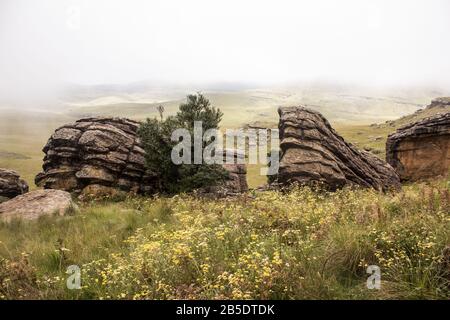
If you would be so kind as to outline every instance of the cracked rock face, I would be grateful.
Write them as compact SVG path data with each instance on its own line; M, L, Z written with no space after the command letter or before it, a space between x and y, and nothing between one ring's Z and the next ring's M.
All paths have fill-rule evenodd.
M21 179L18 173L14 171L0 168L0 198L10 199L22 194L26 193L29 189L28 185L25 181Z
M436 115L408 125L398 129L395 133L389 135L386 145L386 160L393 166L404 181L414 181L441 176L448 176L450 168L450 113L445 113Z
M324 117L319 113L303 107L284 107L278 109L280 120L279 124L281 157L278 178L278 183L285 185L295 182L308 185L322 184L330 190L334 190L349 185L357 185L385 191L391 189L400 189L400 180L393 168L388 164L369 152L359 150L339 136Z
M57 189L82 194L95 191L102 193L101 195L113 194L118 190L136 193L153 193L155 184L155 175L145 170L144 163L144 151L137 135L139 123L128 119L120 118L86 118L58 128L50 138L43 150L45 154L43 167L43 171L37 175L35 181L37 185L49 189Z

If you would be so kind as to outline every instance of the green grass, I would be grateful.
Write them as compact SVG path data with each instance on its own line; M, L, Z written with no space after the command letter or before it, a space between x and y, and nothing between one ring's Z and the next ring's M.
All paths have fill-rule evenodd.
M260 170L260 169L265 166L262 165L254 164L251 164L247 165L247 181L249 188L256 188L261 186L267 183L267 176L263 175L261 175Z
M378 156L384 160L385 158L385 146L388 135L394 132L399 128L407 124L421 120L439 113L450 112L450 106L446 106L448 107L424 109L409 115L405 116L393 121L388 121L380 124L362 125L358 125L346 123L337 123L334 127L339 134L347 141L352 143L361 149L365 148Z
M8 110L0 110L0 168L6 168L16 170L29 184L32 189L35 188L34 182L34 178L41 170L44 155L42 149L50 136L56 128L66 123L72 122L74 119L62 114L43 112ZM19 158L11 156L11 153L19 155Z
M23 263L33 270L34 276L44 278L48 276L64 275L68 265L84 263L101 258L108 258L111 252L115 251L123 245L123 241L129 237L137 228L150 222L154 218L149 214L144 215L132 208L116 203L102 203L82 206L82 214L62 217L43 217L33 222L18 220L0 224L0 253L1 259L6 259ZM46 292L39 292L39 286L36 282L37 287L23 293L24 297L30 294L35 298L43 298ZM66 292L62 286L59 294L70 296L70 292ZM4 273L0 279L5 283ZM0 267L1 273L7 271ZM12 287L17 284L11 283Z
M133 197L121 202L101 202L83 203L79 214L62 217L47 217L34 221L15 221L0 224L0 296L7 299L31 298L64 299L362 299L450 299L448 266L443 256L443 250L450 242L450 195L450 179L404 186L402 192L385 194L365 189L347 189L332 193L296 187L286 193L272 192L245 195L234 199L211 200L182 195L171 198L147 198ZM76 264L81 268L82 290L66 289L66 267ZM381 269L381 290L369 290L366 286L366 265L378 265Z
M385 147L387 136L391 133L395 131L395 128L387 126L388 127L372 127L369 125L349 125L339 124L335 126L336 131L347 141L352 143L359 149L364 149L370 151L384 160L385 158Z

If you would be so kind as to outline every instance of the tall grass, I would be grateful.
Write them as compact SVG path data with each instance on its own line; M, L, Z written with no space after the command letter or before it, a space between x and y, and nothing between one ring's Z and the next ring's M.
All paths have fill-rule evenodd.
M122 202L83 203L79 214L62 217L46 217L34 222L14 221L0 225L0 296L5 299L28 298L73 299L371 299L449 299L449 262L445 249L450 243L450 215L449 180L405 186L402 192L387 194L365 189L345 189L332 194L303 187L284 192L251 193L238 198L214 200L182 195L171 198L129 198ZM82 289L69 291L66 286L66 268L74 264L81 268ZM369 290L366 285L368 265L378 265L381 270L381 289Z

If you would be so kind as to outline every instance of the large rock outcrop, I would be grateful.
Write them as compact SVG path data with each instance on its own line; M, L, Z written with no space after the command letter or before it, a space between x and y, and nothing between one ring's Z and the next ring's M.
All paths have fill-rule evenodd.
M105 195L120 190L136 193L151 193L155 185L155 177L144 168L144 151L137 135L139 123L128 119L120 118L85 118L58 128L48 141L43 150L45 154L43 168L43 172L37 175L35 181L37 185L49 189L57 189L77 193L93 195Z
M77 206L72 201L70 193L59 190L36 190L16 197L0 204L0 219L6 221L16 218L31 220L36 219L43 215L64 215L72 211L77 210Z
M57 189L80 194L81 198L104 196L117 196L121 191L146 194L159 192L158 174L148 172L145 167L144 152L136 131L141 123L127 119L119 118L86 118L58 128L48 141L43 150L45 154L43 168L43 172L37 175L35 181L37 185L49 189ZM238 164L225 164L224 168L229 172L230 179L214 191L229 194L234 194L244 192L248 190L246 179L246 164ZM238 154L233 155L236 159Z
M388 137L386 144L386 160L396 169L402 181L413 181L441 176L448 176L450 168L450 113L436 115L402 127Z
M370 187L380 190L396 189L400 187L399 177L391 166L374 155L363 150L359 150L339 136L326 119L319 113L303 107L285 107L277 109L281 119L279 123L281 157L278 178L278 183L284 185L296 182L302 184L313 185L320 183L332 191L347 185L359 185L365 187Z
M16 171L5 169L0 168L0 198L9 199L28 192L29 188L27 183L21 179L19 175Z

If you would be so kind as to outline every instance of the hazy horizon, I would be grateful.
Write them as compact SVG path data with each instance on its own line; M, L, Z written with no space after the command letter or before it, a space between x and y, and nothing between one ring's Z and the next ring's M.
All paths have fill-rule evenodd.
M450 89L450 44L446 39L450 30L450 2L444 0L382 1L365 1L347 0L293 1L287 0L239 1L173 0L165 1L45 0L39 1L7 0L0 3L0 101L35 101L53 98L68 84L94 85L134 83L145 80L156 85L197 86L213 86L219 83L233 87L242 85L271 86L298 83L340 83L379 87L398 87L423 86Z

